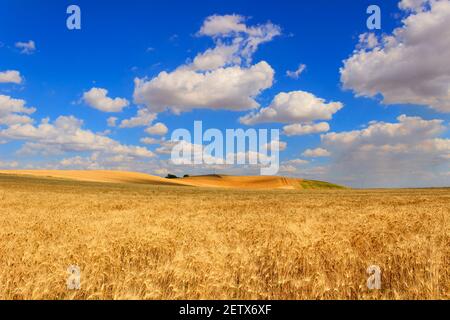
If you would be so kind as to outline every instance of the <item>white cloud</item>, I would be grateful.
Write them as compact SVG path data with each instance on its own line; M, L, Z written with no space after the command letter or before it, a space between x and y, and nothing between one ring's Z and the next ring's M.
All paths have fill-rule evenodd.
M174 165L172 172L183 168L188 168L200 174L211 173L212 170L230 174L250 174L252 171L256 176L261 173L255 169L260 169L273 160L270 154L270 148L273 147L273 142L268 144L269 149L261 152L254 151L236 152L230 152L223 155L217 156L207 149L205 145L191 143L185 140L177 141L170 140L168 141L161 141L161 146L156 149L156 153L163 155L170 155L175 147L189 153L191 157L171 157L168 161L169 165ZM252 159L259 163L255 164L249 164L245 165L233 164L226 164L226 160L236 163L237 159L245 160L248 163ZM199 155L203 160L203 164L194 164L193 159ZM281 149L287 145L283 142L280 142Z
M298 79L302 73L303 73L306 68L306 65L304 64L300 64L296 71L289 71L289 69L286 73L287 76L294 79Z
M439 138L447 129L444 125L443 120L425 120L419 117L408 117L404 115L397 118L397 123L371 122L367 128L347 132L323 134L322 139L323 146L329 150L331 154L328 176L342 183L363 187L397 187L430 186L449 186L449 180L441 173L450 171L450 139Z
M405 10L409 10L413 11L418 12L425 10L425 4L429 2L428 0L401 0L399 4L399 8Z
M248 68L244 68L237 66L222 68L207 72L201 73L186 69L179 69L171 73L162 72L155 78L149 81L135 78L135 86L134 99L137 104L144 105L153 112L161 112L167 108L176 113L187 111L197 108L238 110L246 110L256 108L260 105L253 99L265 89L271 87L273 80L274 70L264 61Z
M300 159L291 159L293 160L289 160L282 163L285 164L297 166L305 165L309 164L309 162L308 160Z
M171 154L174 147L180 144L185 144L189 143L185 141L177 142L179 141L166 140L168 141L163 141L160 143L160 147L159 147L154 151L158 154L163 155L169 155ZM191 145L190 148L193 148L194 145L192 143L192 147Z
M326 166L306 166L291 164L287 164L283 163L280 167L280 172L304 179L323 180L327 180L326 176L328 169Z
M119 127L122 128L130 128L148 126L156 119L157 115L156 113L150 112L148 109L142 108L138 110L137 115L129 119L126 119L122 120Z
M381 93L385 104L413 104L429 106L441 112L450 112L450 65L449 61L450 53L450 1L446 0L428 1L421 1L409 0L400 2L400 8L404 9L409 15L402 21L403 25L395 29L391 35L384 35L376 45L373 39L376 35L370 34L372 41L362 41L351 57L344 61L344 65L341 69L341 81L345 89L352 89L357 96L374 97ZM369 39L366 35L363 39Z
M297 168L295 166L289 165L281 164L279 168L279 172L281 173L288 174L292 174L296 172L297 172Z
M109 117L107 120L107 125L110 127L116 127L118 118L116 117Z
M372 49L378 46L379 44L378 38L377 37L374 33L370 32L366 33L364 33L359 35L359 41L358 48L361 49Z
M191 160L192 160L198 155L202 156L204 163L202 164L191 165L205 168L209 167L212 169L211 165L223 165L225 159L216 157L209 153L205 152L205 146L200 144L194 144L184 140L178 141L168 140L170 141L162 141L160 147L156 149L156 153L164 155L170 155L174 147L177 147L191 153L191 159L180 157L181 158L176 158L170 157L169 163L176 165L184 165L191 164Z
M0 137L9 140L21 140L26 142L23 150L30 151L53 153L76 152L101 152L105 154L124 155L139 158L149 158L155 155L144 147L124 145L108 137L81 128L83 121L71 116L60 116L51 124L48 119L43 119L37 127L31 124L15 124L3 130L0 130Z
M239 45L224 45L220 44L214 48L206 50L206 51L197 55L191 65L188 66L189 69L201 71L215 70L215 69L231 64L241 64L241 58L237 54L239 49Z
M154 112L161 112L168 109L177 114L195 109L222 109L239 111L252 109L260 107L255 99L262 91L272 86L274 71L267 62L263 61L251 66L252 57L260 44L270 41L281 33L280 28L269 22L265 24L253 26L247 26L245 17L237 15L214 15L206 18L197 35L212 37L215 46L197 54L193 61L182 65L172 72L164 71L152 79L135 79L134 102L145 106Z
M80 156L77 156L69 158L65 158L59 162L62 167L72 167L70 168L76 167L80 167L92 169L97 167L94 163L93 159L90 159L84 158Z
M260 44L271 41L275 37L280 35L281 31L280 27L269 22L255 26L248 26L246 23L246 17L239 15L213 15L206 18L198 34L200 35L213 37L218 45L231 39L232 47L236 48L236 53L246 61L246 63L250 63L253 55Z
M325 149L321 148L318 148L314 149L308 149L304 151L302 155L305 157L313 158L322 157L326 157L330 156L330 152Z
M120 154L107 154L95 152L88 156L77 156L65 158L60 161L55 163L47 162L45 167L49 169L75 169L82 170L80 169L89 170L115 170L130 171L147 172L152 173L159 165L158 161L146 158L141 160L131 156Z
M143 137L145 138L141 138L140 141L141 143L149 145L158 144L162 143L161 142L160 140L150 137Z
M19 42L15 43L15 47L19 49L20 49L22 54L32 54L35 52L36 48L35 42L32 40L27 41L29 42Z
M256 112L248 114L240 119L240 122L247 125L251 125L259 123L292 123L311 122L315 120L328 120L332 118L333 114L340 110L344 106L339 102L332 102L326 103L324 99L318 98L310 93L302 91L294 91L286 93L283 92L278 94L273 100L269 107L263 108Z
M302 168L310 163L309 161L302 159L291 159L293 160L283 161L280 166L279 172L284 173L293 174L301 172L304 172L304 169Z
M164 123L159 122L150 127L149 127L144 131L147 133L151 135L156 135L163 136L167 134L168 130L168 129Z
M288 125L283 127L283 133L288 136L299 136L303 135L319 133L327 132L331 129L330 128L329 124L326 122L319 122L321 123L313 124L306 124L304 125L300 124L296 124Z
M0 83L13 83L18 84L22 83L22 78L19 71L9 70L8 71L0 72Z
M124 108L128 106L129 104L128 100L121 98L117 98L113 99L107 96L108 92L106 89L100 88L93 88L83 94L83 99L86 104L95 109L105 112L121 112Z
M14 99L8 96L0 95L0 126L5 125L24 124L33 122L33 120L28 116L37 110L34 108L29 108L25 107L26 101L19 99Z
M266 148L268 152L269 151L275 150L277 141L271 141L271 142L264 145L264 148ZM287 148L287 143L283 141L278 141L278 150L281 151L285 151Z
M378 145L393 144L410 143L416 139L424 139L437 136L445 131L445 127L442 120L424 120L419 117L410 117L402 115L397 118L398 123L373 122L365 129L339 133L330 133L323 135L323 140L325 144L338 144L340 148L364 144Z
M169 170L166 168L160 168L162 169L157 169L153 172L156 172L154 173L160 176L167 176L169 174Z
M205 19L200 31L199 30L199 34L204 35L215 37L216 36L225 36L233 34L242 32L246 32L247 28L244 22L245 18L242 16L234 14L236 15L213 15Z

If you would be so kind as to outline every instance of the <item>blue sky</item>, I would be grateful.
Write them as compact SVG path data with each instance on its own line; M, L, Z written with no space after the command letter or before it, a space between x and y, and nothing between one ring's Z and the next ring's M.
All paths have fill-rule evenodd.
M5 168L81 168L133 169L156 174L191 172L207 173L211 168L176 168L166 162L167 155L156 150L164 147L161 134L152 135L160 144L144 145L140 139L151 136L144 130L158 122L167 127L166 140L176 128L192 128L194 120L201 120L206 128L282 128L292 124L309 125L327 121L330 130L314 133L280 137L288 146L281 154L283 174L329 180L354 186L425 186L450 185L450 152L448 131L450 96L445 94L450 75L447 68L436 66L449 50L448 25L448 1L368 1L223 1L219 0L197 1L39 1L5 0L0 5L0 80L2 72L15 71L20 72L20 81L0 81L0 96L26 101L26 107L35 107L27 124L36 128L45 117L51 125L59 116L72 117L84 122L79 128L110 139L119 145L144 148L155 155L149 159L135 152L120 155L127 158L110 160L119 155L83 147L55 146L55 140L7 131L9 127L19 131L18 123L0 122L0 164ZM239 16L240 25L256 28L270 24L281 32L268 41L262 42L252 54L250 62L232 62L220 68L237 67L245 71L264 60L274 71L272 83L253 96L260 108L235 111L220 107L187 108L181 115L168 110L154 110L154 97L144 101L136 101L134 78L150 81L163 72L170 74L182 66L189 66L197 55L217 46L219 41L228 41L242 35L211 36L198 34L207 18L213 16ZM341 103L343 107L329 118L278 119L246 125L238 120L248 114L273 105L273 99L280 93L299 92L306 92L326 105L333 102ZM107 89L107 99L125 98L129 104L120 112L104 112L93 106L83 96L93 88ZM120 121L135 117L138 109L150 110L156 116L151 124L130 128L120 128ZM66 7L76 3L81 9L82 30L67 30L66 25ZM366 8L375 3L381 8L382 30L368 30ZM438 36L424 22L427 14L444 18L436 19L445 32ZM440 57L418 56L424 52L412 39L423 42L423 47L437 46L441 52ZM288 76L286 71L295 71L300 64L307 66L297 79ZM338 144L347 132L353 132L352 142L341 148ZM340 69L350 57L355 58L344 68L350 78L343 80ZM310 149L312 155L319 149L327 151L326 156L306 156L304 151ZM376 46L359 39L363 33L377 40ZM393 35L397 38L394 46L390 47L381 40ZM429 37L417 38L415 32L420 35L428 33L440 39L428 44ZM27 52L17 43L33 41L34 47ZM397 36L392 32L396 28L406 30L405 36ZM245 168L233 168L229 173L248 173ZM116 116L116 126L108 126L107 120ZM293 108L302 109L302 101L298 97ZM155 88L143 95L155 95ZM425 60L429 66L416 67ZM398 119L402 114L408 118L403 122ZM199 74L214 71L194 70ZM305 160L302 164L296 163L289 160ZM398 66L408 60L412 65ZM416 16L408 24L404 20ZM397 68L394 76L388 72ZM406 98L402 92L412 92ZM405 129L411 135L404 138ZM418 79L411 80L410 72Z

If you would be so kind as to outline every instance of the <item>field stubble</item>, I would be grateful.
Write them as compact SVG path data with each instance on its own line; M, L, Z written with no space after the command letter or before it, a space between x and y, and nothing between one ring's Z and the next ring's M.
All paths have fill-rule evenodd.
M74 182L52 179L0 176L0 299L450 299L450 189L404 190L351 190L257 191ZM367 268L371 265L379 265L382 271L382 290L369 291L367 287ZM81 290L66 290L67 268L70 264L81 267Z

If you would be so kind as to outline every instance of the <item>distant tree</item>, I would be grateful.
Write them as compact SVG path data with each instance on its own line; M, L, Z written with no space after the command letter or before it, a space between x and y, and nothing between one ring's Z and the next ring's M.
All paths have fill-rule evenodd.
M187 178L190 176L187 174L186 174L182 177Z
M173 174L169 174L165 177L168 179L177 179L179 178L175 175Z

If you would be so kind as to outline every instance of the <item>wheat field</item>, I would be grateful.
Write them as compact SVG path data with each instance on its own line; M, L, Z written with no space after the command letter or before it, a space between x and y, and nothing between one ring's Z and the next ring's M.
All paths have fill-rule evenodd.
M129 184L112 184L0 175L0 299L450 299L450 189L395 190L241 190ZM378 265L382 272L382 290L369 290L366 285L369 265ZM67 290L67 267L75 264L81 268L81 290Z

